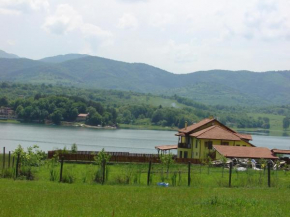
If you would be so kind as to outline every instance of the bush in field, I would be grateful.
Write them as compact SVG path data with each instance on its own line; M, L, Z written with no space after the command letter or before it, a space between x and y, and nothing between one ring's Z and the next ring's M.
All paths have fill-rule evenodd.
M71 147L71 153L77 153L78 148L77 147L76 143L73 143Z
M27 148L27 151L24 150L21 145L18 145L18 146L13 153L13 156L17 158L19 154L19 163L20 167L19 174L19 179L23 179L32 180L34 179L33 171L32 167L37 167L44 164L44 160L46 159L46 155L45 152L41 151L37 145L32 146Z
M169 154L164 154L160 156L160 159L163 166L165 166L167 174L167 178L168 176L170 166L174 163L173 156L170 152Z
M19 146L14 150L13 155L16 159L19 153L21 165L26 166L39 166L43 164L47 156L46 155L44 151L39 150L39 146L35 145L31 147L31 146L27 148L27 151L24 151L23 147L21 145L17 145Z
M95 181L100 183L104 183L104 182L108 175L108 173L106 165L108 161L109 161L111 156L108 153L107 154L103 148L94 158L96 162L99 166L99 168L97 172L96 173L95 177Z

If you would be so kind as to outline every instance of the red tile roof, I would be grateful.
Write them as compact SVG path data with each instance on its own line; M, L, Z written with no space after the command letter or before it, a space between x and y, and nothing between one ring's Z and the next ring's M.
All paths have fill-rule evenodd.
M230 158L255 158L274 159L278 159L273 154L268 148L260 147L252 147L234 146L214 145L213 144L214 149L219 153L224 156Z
M252 140L252 136L248 134L234 133L242 139L251 140Z
M160 146L155 146L155 149L163 150L167 150L176 149L178 148L177 145L164 145Z
M87 117L89 115L87 114L79 114L78 117Z
M193 124L189 126L185 129L186 128L183 128L179 130L178 131L182 133L188 133L202 126L211 122L215 120L216 119L212 119L206 118L208 119L204 119L197 123Z
M275 149L270 150L275 154L285 154L289 155L290 154L290 150L285 150Z
M221 140L239 141L241 140L240 137L239 137L230 131L227 130L222 127L215 125L216 126L212 126L200 131L194 133L189 135L200 139L204 139Z

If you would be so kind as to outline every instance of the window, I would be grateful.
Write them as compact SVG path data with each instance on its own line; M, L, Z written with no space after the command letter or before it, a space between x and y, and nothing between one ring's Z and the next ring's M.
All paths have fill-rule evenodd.
M180 153L179 157L182 158L182 151L180 151Z
M212 141L208 141L206 142L205 143L205 147L206 147L211 150L212 148Z
M198 156L198 152L196 152L196 156Z
M184 158L188 158L188 152L186 151L184 151Z
M195 147L198 148L198 140L196 140L196 144Z
M245 147L246 147L246 145L242 145Z
M240 144L236 144L236 146L240 146Z
M225 142L223 141L222 140L221 145L227 145L228 147L229 143L230 142Z

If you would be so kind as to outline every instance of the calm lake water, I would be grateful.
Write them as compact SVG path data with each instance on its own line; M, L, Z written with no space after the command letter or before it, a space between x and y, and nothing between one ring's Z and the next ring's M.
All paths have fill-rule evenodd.
M83 151L100 151L103 147L107 151L119 151L135 153L157 153L154 147L160 145L177 144L177 137L173 135L177 132L173 131L141 130L135 130L121 129L115 130L82 128L76 127L71 127L49 126L37 124L18 124L0 123L0 153L5 145L7 151L13 151L19 144L26 148L35 144L39 145L41 150L47 151L66 146L69 150L72 144L75 143L78 145L78 150ZM257 146L262 147L285 149L290 149L290 137L258 135L253 135L253 139L252 143Z

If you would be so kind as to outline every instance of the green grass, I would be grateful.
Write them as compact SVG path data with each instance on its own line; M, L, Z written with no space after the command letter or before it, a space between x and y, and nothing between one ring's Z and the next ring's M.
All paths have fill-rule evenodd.
M98 165L64 163L64 176L71 174L75 178L73 184L58 183L60 164L53 165L48 163L40 167L34 168L35 180L31 181L7 179L0 178L0 190L1 194L0 201L0 216L276 216L286 216L289 211L290 175L283 171L271 171L272 185L271 189L267 187L267 175L263 171L233 172L232 177L232 188L228 188L228 172L226 168L222 178L222 168L212 168L208 170L208 166L191 165L191 186L187 187L187 165L177 164L171 166L168 178L166 173L162 173L162 165L153 163L151 185L147 187L147 176L148 164L117 164L109 165L108 179L104 185L93 182L94 173L98 169ZM156 186L161 181L162 177L170 184L169 188ZM55 181L49 181L51 168L55 170L57 176ZM126 177L130 177L129 183L120 183L119 181ZM177 173L176 186L173 186L173 172ZM135 180L136 174L139 178Z
M1 195L0 200L1 207L0 212L1 216L105 216L211 216L286 216L289 211L289 189L265 189L261 188L257 189L243 188L190 188L184 187L174 188L170 188L138 186L86 185L80 184L62 184L49 182L21 181L6 180L0 179L0 186Z
M272 131L279 130L279 131L283 130L283 120L284 116L280 115L268 114L252 113L249 113L248 115L253 118L258 119L258 117L268 117L270 121L270 130L274 130Z
M10 120L0 120L0 123L21 123L21 122L16 120L12 120L8 119Z
M252 128L234 128L235 130L242 131L252 131L263 132L267 132L272 136L289 136L290 134L290 129L284 130L283 127L283 118L286 116L272 114L258 113L248 113L248 116L255 118L253 119L258 119L258 117L268 117L270 122L270 129Z

